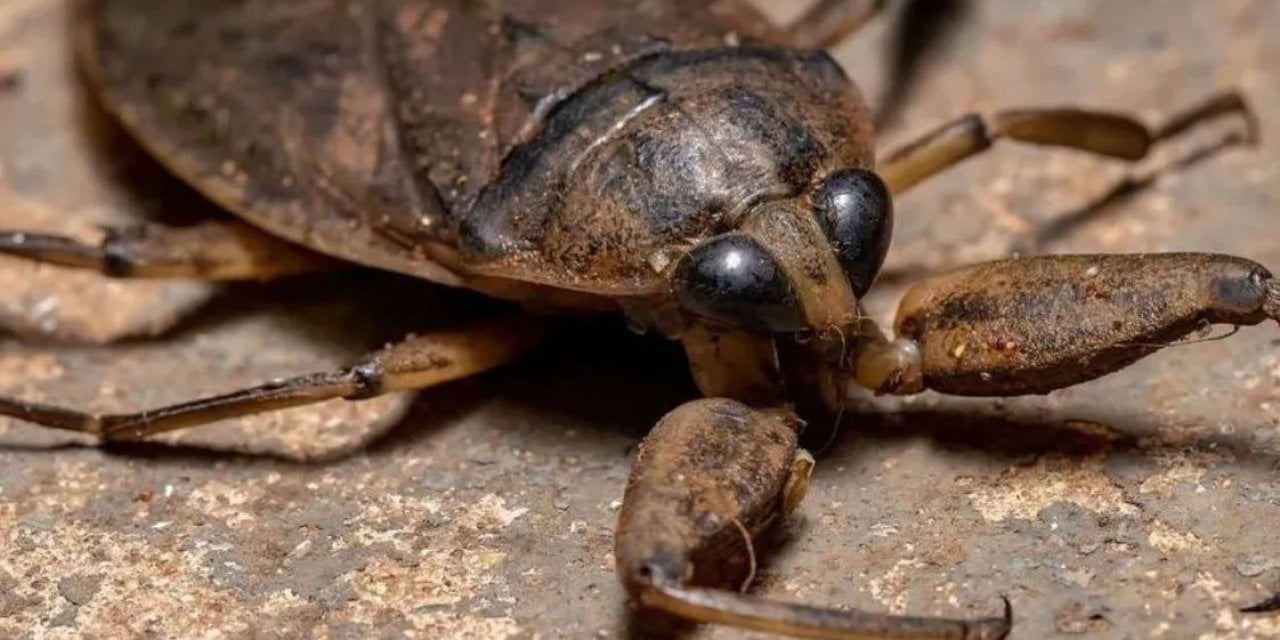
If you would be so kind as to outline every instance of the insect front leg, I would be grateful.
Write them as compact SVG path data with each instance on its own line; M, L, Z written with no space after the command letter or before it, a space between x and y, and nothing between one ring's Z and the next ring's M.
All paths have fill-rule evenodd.
M297 245L278 239L244 223L233 221L207 221L188 227L168 227L156 225L138 225L107 229L98 243L87 243L71 237L28 231L0 231L0 253L29 259L34 261L94 271L116 278L184 278L221 281L244 280L265 280L334 268L337 262Z
M618 573L636 605L661 610L685 619L800 637L846 640L876 638L907 640L989 640L1005 637L1012 623L1007 603L1004 617L970 620L898 616L773 601L710 585L708 575L736 561L747 569L745 587L754 575L753 538L796 507L805 494L813 461L797 444L798 419L788 409L756 409L729 399L706 399L687 403L665 416L642 443L626 489L617 528L615 551Z
M998 261L970 266L930 278L908 289L899 307L895 324L897 340L869 338L848 363L860 385L883 392L908 393L929 389L956 395L1003 396L1045 393L1114 372L1211 324L1242 326L1280 319L1280 284L1265 267L1243 258L1208 253L1167 253L1159 254L1056 255Z

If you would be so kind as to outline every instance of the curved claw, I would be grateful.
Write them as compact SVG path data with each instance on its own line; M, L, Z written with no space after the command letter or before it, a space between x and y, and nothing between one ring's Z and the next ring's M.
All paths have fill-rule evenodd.
M1240 608L1239 611L1243 613L1263 613L1280 612L1280 593L1251 606Z
M679 586L656 582L639 592L640 603L692 620L796 637L829 640L864 640L869 637L899 640L1004 640L1012 628L1013 614L1011 602L1003 596L1004 611L1002 616L972 620L890 615L853 610L828 609L793 603L784 603L727 591Z
M1009 598L1004 595L1000 595L1004 605L1003 620L1005 627L1004 634L997 637L1001 640L1009 633L1013 625L1013 607Z

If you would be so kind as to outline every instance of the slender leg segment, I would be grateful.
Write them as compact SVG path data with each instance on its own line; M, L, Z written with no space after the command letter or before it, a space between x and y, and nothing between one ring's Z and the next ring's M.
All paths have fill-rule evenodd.
M89 244L64 236L18 231L0 231L0 253L52 264L95 271L116 278L188 278L206 280L266 280L334 267L337 263L297 245L276 238L246 224L232 221L208 221L189 227L165 227L146 225L107 229L101 243Z
M801 637L843 640L887 639L908 640L991 640L1005 637L1012 623L1008 605L1003 617L973 620L896 616L772 601L724 589L704 586L708 569L730 565L746 556L748 583L754 566L753 538L798 505L807 488L812 459L797 446L798 419L788 410L757 410L729 399L705 399L684 404L666 416L642 443L628 483L618 524L615 552L618 573L636 605L659 609L686 619Z
M837 45L863 27L885 7L887 0L818 0L816 4L787 28L788 38L793 47L809 49L826 49Z
M545 332L544 324L531 318L522 316L483 322L452 332L413 337L373 354L354 366L331 372L314 373L220 395L134 413L102 415L0 396L0 414L53 428L90 433L107 440L137 440L153 434L206 424L225 419L310 404L337 398L353 400L364 399L400 390L419 389L470 376L510 362L537 343Z
M908 290L899 307L895 325L899 338L891 342L875 336L865 340L850 363L860 384L884 393L913 393L927 388L954 395L1001 396L1044 393L1109 374L1212 324L1255 325L1270 319L1280 322L1280 281L1261 265L1235 256L1199 253L1059 255L997 261L963 268L925 280Z
M1150 128L1131 116L1106 112L1071 108L1023 109L1001 111L989 117L968 115L951 122L888 154L876 169L895 195L902 193L924 180L990 148L995 141L1003 138L1036 144L1070 148L1128 161L1136 161L1145 157L1155 143L1174 137L1198 125L1225 117L1242 117L1247 128L1242 141L1253 145L1259 137L1258 121L1240 94L1233 91L1218 94L1173 115L1161 126Z

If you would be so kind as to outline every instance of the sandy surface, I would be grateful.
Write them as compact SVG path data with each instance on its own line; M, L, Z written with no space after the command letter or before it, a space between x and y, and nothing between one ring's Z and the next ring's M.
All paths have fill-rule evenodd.
M0 424L0 637L611 638L633 627L612 569L612 529L634 445L657 417L691 394L679 355L608 328L567 331L525 363L448 388L354 404L337 402L194 430L152 445L101 451L71 437L16 424ZM1222 340L1171 348L1125 372L1040 399L955 401L936 396L868 405L818 463L813 489L762 571L756 592L808 602L927 614L972 615L992 612L1006 593L1018 611L1014 638L1280 638L1280 617L1246 617L1235 611L1280 589L1280 333L1264 325ZM1264 144L1257 150L1234 150L1168 177L1044 247L1047 252L1195 249L1238 253L1280 267L1280 4L1266 0L1155 2L983 0L972 5L920 71L883 136L887 146L963 112L1008 106L1086 104L1133 110L1150 119L1226 85L1244 89L1262 118ZM214 288L192 283L126 283L6 260L0 262L0 323L22 336L0 339L0 391L106 409L138 408L334 365L405 332L443 325L464 301L419 283L365 274L357 287L312 277L278 284ZM97 117L68 70L60 5L49 0L5 0L0 15L0 223L92 233L95 225L200 213L199 199L171 184ZM910 272L1005 254L1030 234L1104 193L1127 168L1077 154L1008 146L903 196L889 275L870 303L886 318ZM883 96L899 17L891 16L836 52L873 99ZM740 637L735 631L704 629L697 636ZM775 1L778 16L795 13L790 2Z

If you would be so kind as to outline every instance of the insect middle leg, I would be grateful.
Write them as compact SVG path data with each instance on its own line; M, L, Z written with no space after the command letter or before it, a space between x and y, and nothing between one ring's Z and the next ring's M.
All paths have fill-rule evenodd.
M1158 127L1149 127L1132 116L1101 111L1073 108L1016 109L1000 111L990 116L971 114L952 121L889 153L878 165L877 170L895 195L902 193L924 180L990 148L996 140L1007 139L1036 144L1071 148L1132 162L1143 159L1156 143L1177 136L1198 125L1225 117L1240 116L1247 125L1241 141L1255 145L1259 136L1259 123L1239 92L1229 91L1214 95L1173 115Z
M0 414L48 427L92 434L107 440L136 440L158 433L202 425L225 419L338 399L359 400L402 390L421 389L474 375L512 361L538 343L548 330L543 320L521 315L483 321L454 331L412 337L374 353L352 366L334 371L312 373L220 395L132 413L99 414L0 396Z
M65 236L23 231L0 231L0 253L51 264L95 271L116 278L183 278L224 281L239 280L265 280L337 267L337 262L294 244L276 238L247 224L236 221L205 221L189 227L169 227L145 224L106 229L100 242L93 244Z

